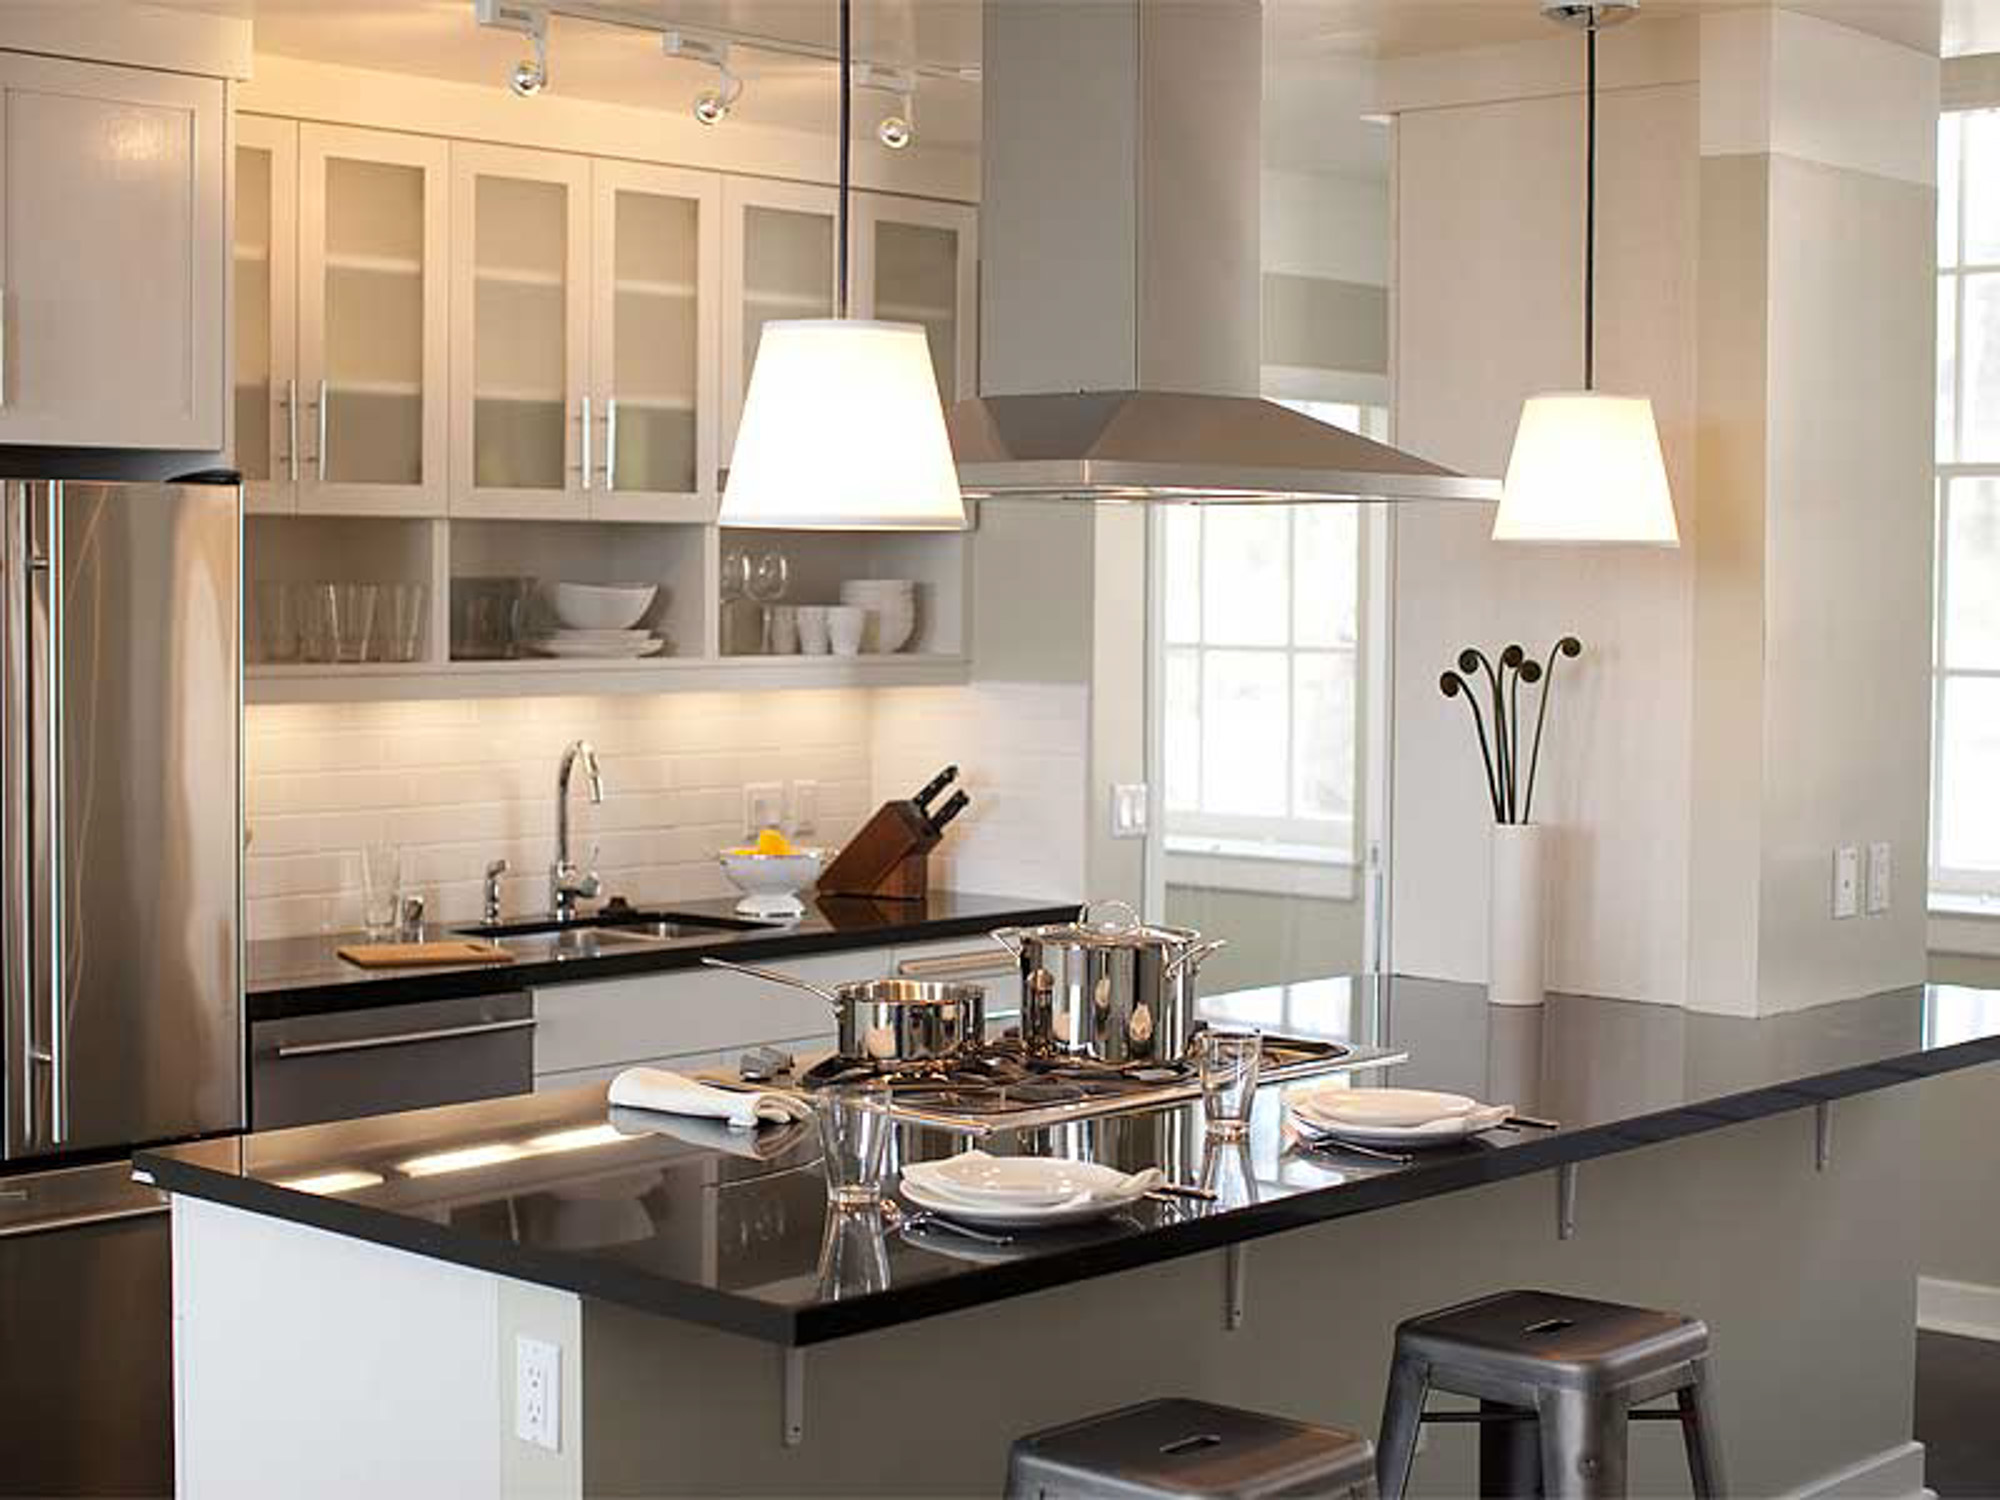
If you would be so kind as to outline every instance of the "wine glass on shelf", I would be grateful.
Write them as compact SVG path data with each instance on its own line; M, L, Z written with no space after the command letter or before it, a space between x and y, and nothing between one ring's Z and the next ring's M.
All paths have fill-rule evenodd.
M761 649L764 654L772 654L774 648L771 611L768 606L782 599L788 590L790 578L789 560L782 552L772 551L748 559L747 594L761 606Z

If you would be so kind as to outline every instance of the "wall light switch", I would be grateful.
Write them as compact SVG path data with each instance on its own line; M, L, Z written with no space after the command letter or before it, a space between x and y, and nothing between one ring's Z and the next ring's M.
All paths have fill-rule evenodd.
M552 1451L560 1451L560 1417L561 1411L560 1346L544 1341L517 1335L517 1374L515 1432L518 1440Z
M1868 915L1886 914L1891 908L1892 862L1892 848L1889 842L1876 842L1868 845L1865 897L1865 909Z
M812 780L800 780L792 783L790 803L791 807L790 833L796 836L810 835L816 831L820 783Z
M1112 837L1116 839L1143 839L1148 831L1149 786L1143 783L1131 784L1115 784L1113 788Z
M785 789L782 783L759 783L746 785L744 792L744 821L746 838L752 840L764 829L780 827L784 814Z
M1842 846L1835 851L1832 896L1832 914L1835 920L1853 918L1860 913L1860 864L1859 851L1856 846Z

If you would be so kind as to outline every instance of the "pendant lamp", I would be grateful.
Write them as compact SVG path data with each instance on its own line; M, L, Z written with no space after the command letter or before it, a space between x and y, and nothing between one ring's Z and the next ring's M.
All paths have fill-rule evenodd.
M1611 543L1678 547L1679 535L1651 401L1645 397L1606 394L1595 389L1594 340L1597 82L1596 51L1598 29L1631 18L1638 0L1544 0L1545 16L1586 31L1587 63L1586 191L1583 389L1531 395L1524 404L1491 537L1498 542Z
M771 321L764 325L749 382L720 510L720 524L734 527L848 530L955 530L968 524L926 335L920 325L849 319L848 272L852 63L851 0L840 0L840 94L836 317L825 319Z

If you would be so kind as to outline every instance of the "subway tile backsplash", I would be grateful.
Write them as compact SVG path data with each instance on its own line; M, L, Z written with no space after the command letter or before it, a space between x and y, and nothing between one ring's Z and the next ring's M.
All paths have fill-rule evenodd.
M753 783L819 782L817 827L806 841L834 847L850 836L882 797L909 794L947 760L963 765L975 806L949 833L932 874L935 884L966 890L1067 898L1080 879L1086 701L1081 689L986 684L959 688L696 694L631 697L254 706L247 713L247 933L254 939L351 929L361 921L360 850L376 840L404 846L406 881L424 894L433 923L476 920L488 861L508 859L504 906L510 914L544 910L554 845L555 780L563 747L581 737L598 748L607 799L591 806L579 778L572 788L572 848L580 860L595 855L608 891L645 903L732 895L712 855L743 836L744 787Z

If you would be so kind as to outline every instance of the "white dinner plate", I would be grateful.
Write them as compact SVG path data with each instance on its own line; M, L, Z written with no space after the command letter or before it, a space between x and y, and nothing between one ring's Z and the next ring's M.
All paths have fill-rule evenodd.
M1295 1091L1287 1101L1303 1115L1323 1122L1367 1127L1410 1128L1428 1125L1434 1121L1462 1116L1480 1107L1478 1101L1464 1095L1417 1089L1322 1086Z
M531 649L542 655L561 658L620 659L636 659L656 655L665 648L665 641L636 642L629 646L618 646L594 643L578 643L548 638L542 638L530 642Z
M977 1227L1008 1229L1031 1229L1086 1222L1108 1216L1126 1209L1142 1195L1138 1193L1116 1196L1079 1195L1077 1199L1054 1205L973 1202L936 1189L929 1189L905 1175L900 1185L901 1195L913 1205Z
M1097 1163L1054 1158L994 1156L978 1149L943 1159L908 1164L904 1169L904 1180L915 1180L928 1190L970 1203L999 1205L1050 1206L1065 1203L1084 1193L1096 1196L1130 1195L1135 1180L1127 1174Z
M1416 1126L1386 1126L1327 1120L1294 1107L1291 1112L1293 1125L1307 1139L1345 1140L1361 1145L1419 1147L1454 1143L1503 1124L1512 1110L1507 1106L1482 1106L1462 1115L1444 1117Z

